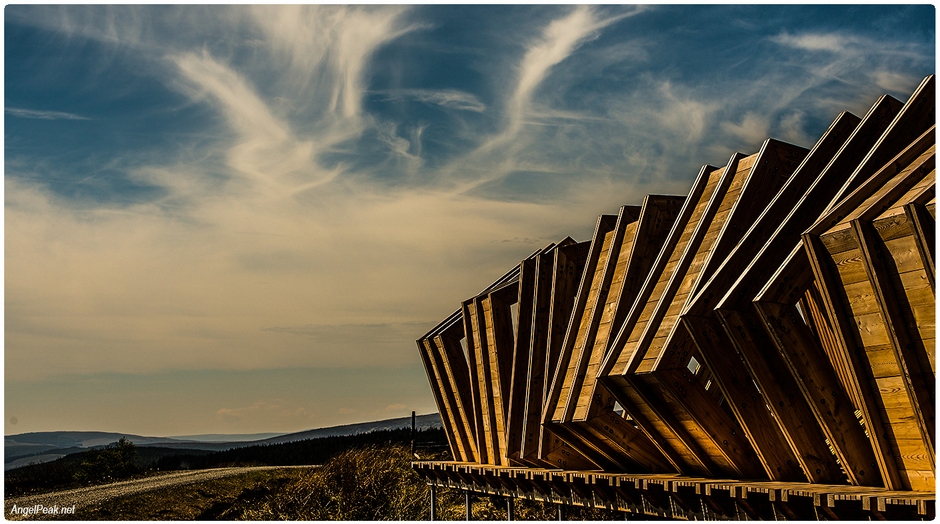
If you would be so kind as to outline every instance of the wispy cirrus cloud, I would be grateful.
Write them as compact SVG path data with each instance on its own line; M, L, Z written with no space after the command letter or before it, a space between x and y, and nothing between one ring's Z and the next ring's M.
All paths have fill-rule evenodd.
M76 114L67 112L47 110L36 110L21 108L16 108L6 107L5 112L16 117L32 119L51 120L90 120L90 118Z
M828 33L814 33L792 34L784 32L770 38L771 41L781 45L803 50L813 51L843 52L849 47L857 43L857 39L838 34Z
M454 89L443 89L439 90L423 89L402 89L386 93L395 98L410 98L425 103L437 105L458 110L482 113L486 110L486 105L481 102L476 96L470 93Z
M391 393L407 382L431 406L413 339L536 248L569 236L585 240L597 215L640 200L647 193L685 193L700 164L725 162L731 151L753 152L768 135L806 144L842 109L864 110L884 90L903 96L933 64L933 48L905 34L876 34L865 24L803 28L802 5L787 25L747 10L658 6L640 9L612 6L471 8L467 7L311 6L7 7L8 46L20 41L17 56L45 66L28 87L57 76L62 65L91 54L69 79L90 96L79 105L59 105L56 87L10 95L19 78L7 78L8 133L30 147L8 148L5 179L6 365L7 375L40 382L51 376L117 373L145 376L182 370L216 370L226 379L251 370L314 368L325 370L317 380L297 379L293 394L241 392L238 400L215 400L197 417L243 427L257 414L256 431L266 424L298 425L344 408L345 423L386 406L415 408L414 402ZM49 137L69 126L23 126L33 107L53 107L81 117L87 107L108 108L107 120L94 115L94 136ZM367 367L410 367L417 378L389 380L359 404L336 404L337 390ZM89 179L85 165L97 167L106 189L126 198L78 201L69 192ZM102 144L126 144L129 124L147 141L162 139L159 146L105 149ZM21 407L37 388L8 390L7 399ZM318 385L342 368L345 373L328 387ZM31 46L39 35L52 44L38 51ZM322 399L319 412L304 397ZM153 188L133 194L127 186ZM231 391L250 381L235 379ZM54 151L34 146L54 142Z

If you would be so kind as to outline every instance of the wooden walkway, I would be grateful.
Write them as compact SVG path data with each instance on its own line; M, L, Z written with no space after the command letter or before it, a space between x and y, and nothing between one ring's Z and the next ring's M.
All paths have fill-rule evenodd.
M935 516L935 497L933 493L898 491L869 487L686 477L673 474L624 474L594 471L573 471L493 466L466 463L415 462L415 468L431 485L503 497L615 510L635 515L687 520L933 520Z
M417 342L457 465L462 468L492 466L530 471L593 471L591 480L611 474L669 475L706 482L694 490L710 489L707 479L750 479L762 486L790 482L822 501L858 501L869 512L870 502L917 499L918 516L935 490L935 78L930 75L905 102L883 95L863 117L842 112L809 150L769 138L755 154L734 153L724 167L702 166L688 196L654 195L598 218L592 238L580 243L568 237L536 251L479 294L463 301L455 312ZM864 495L881 489L893 495Z

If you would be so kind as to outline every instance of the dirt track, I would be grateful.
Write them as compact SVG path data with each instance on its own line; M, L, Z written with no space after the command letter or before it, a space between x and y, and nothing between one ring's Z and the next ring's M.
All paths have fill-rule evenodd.
M42 515L42 508L59 508L60 514L63 508L70 508L74 505L76 516L80 514L80 508L103 502L116 497L138 494L149 491L211 480L250 472L284 468L284 466L261 466L259 467L236 467L177 472L141 479L122 481L108 484L21 497L6 500L4 516L9 520L19 520L35 516L12 512L12 507L33 509L38 507L39 515ZM317 466L293 466L307 468Z

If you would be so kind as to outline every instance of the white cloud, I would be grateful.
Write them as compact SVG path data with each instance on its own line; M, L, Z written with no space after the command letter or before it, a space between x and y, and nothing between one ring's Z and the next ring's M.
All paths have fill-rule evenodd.
M751 144L759 144L769 136L769 124L766 117L753 112L746 112L739 123L728 122L724 122L720 125L724 131L745 141Z
M841 35L829 33L823 34L806 33L798 35L792 35L788 33L782 33L771 38L772 41L778 44L803 50L812 51L843 52L854 42Z
M481 102L476 96L466 92L454 89L433 90L427 89L403 89L389 93L394 96L410 97L422 102L459 110L463 110L481 113L486 110L486 105Z
M66 112L46 110L35 110L20 108L14 108L6 107L5 112L14 116L24 118L50 120L90 120L88 117Z
M327 112L338 118L356 120L360 115L364 88L363 77L365 69L375 50L384 44L419 27L402 23L402 15L407 11L407 7L347 6L256 6L252 8L253 19L264 35L265 41L273 51L273 57L289 74L289 83L292 91L315 95L311 100L327 101Z

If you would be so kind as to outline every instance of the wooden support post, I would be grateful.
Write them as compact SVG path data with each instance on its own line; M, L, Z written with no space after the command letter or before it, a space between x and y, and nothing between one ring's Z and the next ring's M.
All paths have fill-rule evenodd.
M514 499L511 495L506 498L507 504L507 521L511 521L515 520L514 505Z
M432 484L430 487L430 521L436 521L436 487Z
M469 521L472 519L471 498L471 492L466 489L465 494L466 520Z
M564 520L563 515L563 504L558 504L557 507L557 513L558 521L562 521Z

